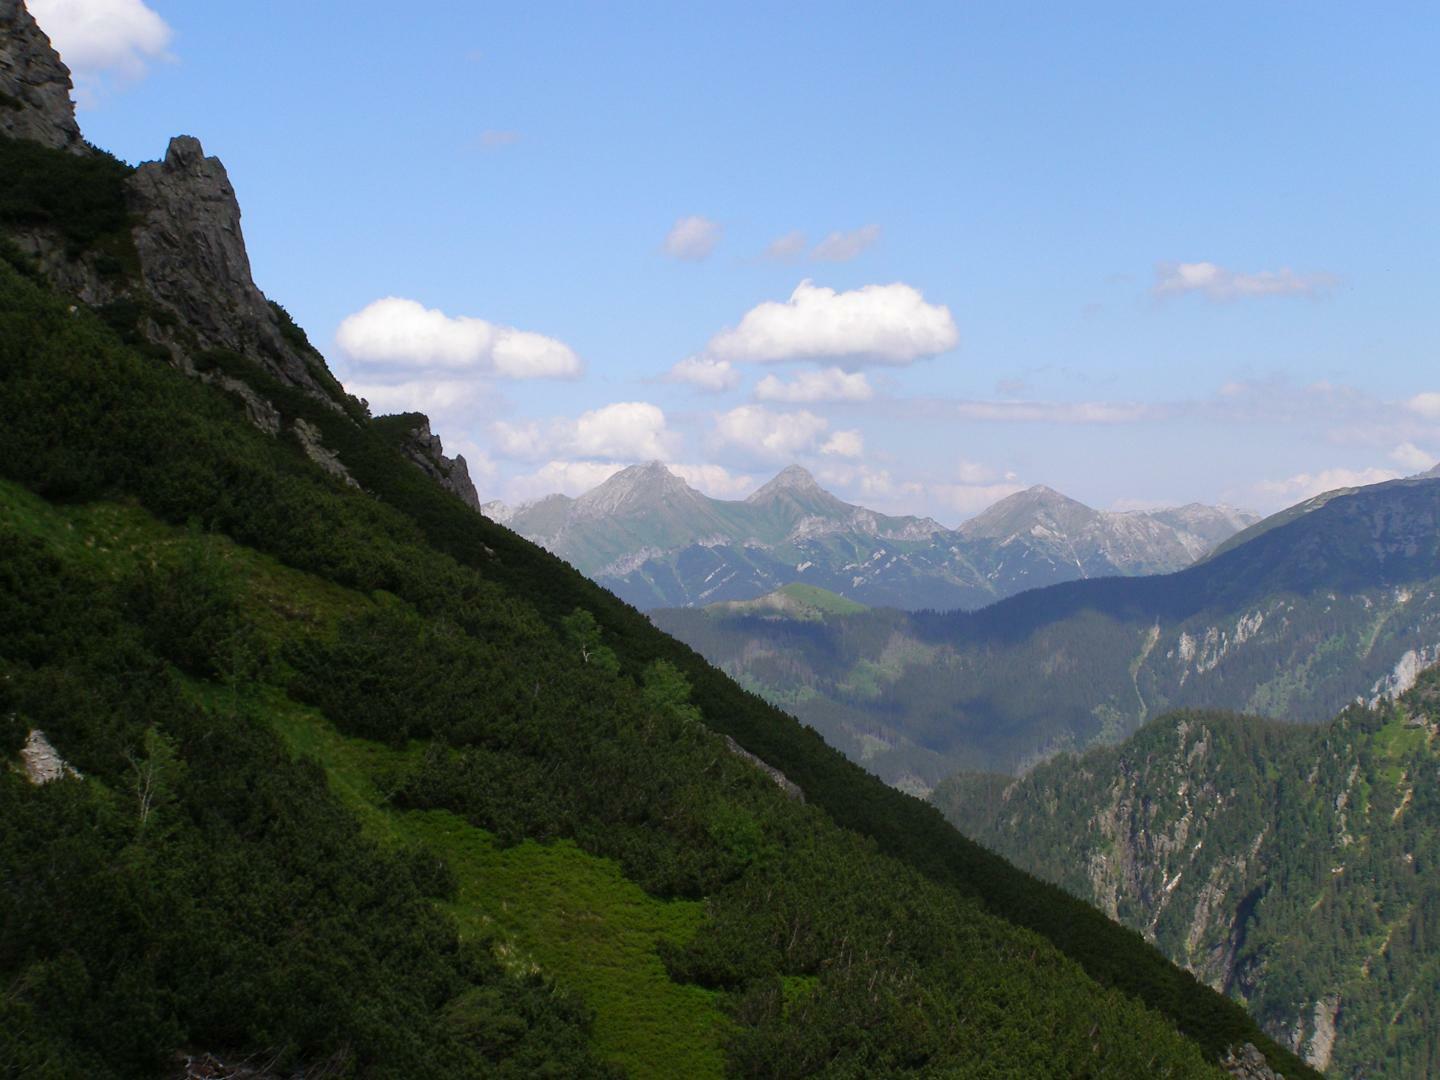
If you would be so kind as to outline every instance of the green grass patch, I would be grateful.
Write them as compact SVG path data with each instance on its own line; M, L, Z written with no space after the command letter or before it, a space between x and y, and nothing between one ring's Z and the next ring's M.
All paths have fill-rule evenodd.
M465 938L498 934L503 961L522 968L534 966L580 997L595 1014L594 1038L597 1051L636 1077L720 1077L725 1072L721 1040L727 1026L716 993L672 981L658 957L657 942L688 943L705 916L702 903L656 899L625 878L616 862L587 854L569 841L501 847L491 834L446 811L398 812L385 808L375 779L423 749L419 742L400 752L378 743L341 736L324 717L277 694L266 707L293 754L317 759L327 771L333 793L358 815L367 834L382 842L423 846L445 858L459 881L458 898L446 906Z

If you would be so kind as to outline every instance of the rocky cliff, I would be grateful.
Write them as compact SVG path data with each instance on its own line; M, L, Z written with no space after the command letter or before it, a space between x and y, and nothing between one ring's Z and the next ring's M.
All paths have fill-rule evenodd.
M20 0L0 0L0 133L10 137L36 141L54 149L83 153L86 149L75 116L71 95L73 87L69 70L59 59L46 36Z
M1137 930L1208 984L1247 1003L1269 1033L1320 1069L1345 1077L1431 1075L1440 1060L1440 1018L1435 1013L1433 988L1440 973L1440 793L1440 672L1431 672L1396 703L1351 710L1321 728L1286 727L1245 717L1192 713L1161 719L1117 748L1053 760L1020 779L962 776L943 784L933 798L958 827L1031 871L1056 882Z
M102 312L132 343L235 396L254 425L271 435L293 438L313 461L343 484L356 485L350 466L313 423L291 416L280 398L296 391L351 423L370 423L362 404L349 397L330 373L322 357L284 310L268 300L254 282L243 234L239 201L223 164L190 135L173 138L163 159L131 168L85 143L75 118L70 73L21 0L0 0L0 137L83 157L75 167L108 204L88 234L77 236L73 223L47 205L34 205L2 222L4 240L55 288ZM479 502L463 458L448 459L424 416L417 418L405 453L428 475L476 510ZM45 173L65 172L23 147L18 151L32 186L45 187Z

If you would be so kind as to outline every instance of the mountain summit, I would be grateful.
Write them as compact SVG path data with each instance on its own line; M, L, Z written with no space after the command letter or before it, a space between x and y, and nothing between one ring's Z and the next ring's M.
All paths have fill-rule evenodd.
M558 495L516 508L490 503L485 512L565 559L641 609L753 600L793 582L818 587L865 605L907 608L975 608L1025 589L1081 578L1164 572L1184 568L1257 517L1244 512L1195 504L1172 510L1120 513L1099 512L1042 484L1008 497L953 531L929 518L887 515L846 502L825 489L804 466L790 465L741 502L712 499L690 487L658 461L626 468L577 500Z
M792 464L784 469L769 481L747 497L746 501L753 504L763 503L785 495L823 495L833 499L819 484L808 470L797 464Z

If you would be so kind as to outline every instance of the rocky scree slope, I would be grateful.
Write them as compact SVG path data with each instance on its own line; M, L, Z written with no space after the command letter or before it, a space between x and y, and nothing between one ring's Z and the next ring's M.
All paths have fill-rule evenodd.
M1332 1076L1423 1077L1440 1073L1440 922L1440 672L1431 672L1396 702L1349 709L1331 722L1309 729L1234 715L1186 711L1157 720L1117 747L1060 757L1019 778L964 774L942 784L933 799L961 830L1133 927L1212 986L1246 1002L1267 1031Z
M517 508L488 502L484 512L571 562L584 573L642 609L750 600L793 582L822 588L863 604L915 609L975 608L1025 589L1082 578L1164 572L1186 567L1256 517L1243 511L1195 505L1164 511L1104 514L1042 486L1014 494L953 531L928 518L891 516L846 503L823 489L804 468L791 465L743 501L711 500L657 462L629 467L577 499L557 494Z
M907 613L879 609L795 621L726 607L652 612L656 625L690 644L746 686L787 708L884 779L921 794L953 770L1018 772L1056 752L1118 741L1150 719L1174 708L1220 708L1300 722L1321 722L1358 697L1368 701L1407 689L1418 670L1440 658L1440 481L1416 478L1342 492L1256 531L1250 540L1176 574L1073 582L1026 592L973 613Z
M607 1075L621 1057L640 1076L686 1059L747 1074L841 1068L856 1074L935 1072L985 1059L1018 1074L1211 1075L1220 1061L1254 1060L1251 1044L1293 1078L1307 1073L1238 1011L1096 912L970 844L929 809L880 785L557 560L473 512L407 457L413 418L371 420L345 398L324 401L266 356L176 346L205 331L149 313L125 245L132 222L86 218L86 206L128 208L130 170L109 159L10 140L0 256L0 590L0 732L17 769L0 771L0 974L0 1061L59 1075L157 1075L172 1052L367 1075ZM561 882L556 898L507 902L492 852L497 844L599 873L674 929L611 968L611 951L559 949L539 972L486 910L516 919L572 910L576 916L533 940L556 943L604 930L617 905L573 888L570 872L511 875L514 883ZM33 785L17 766L34 731L81 773ZM16 243L41 220L61 238L70 276L52 276ZM616 979L641 970L667 1007L616 1006ZM93 271L134 306L90 305L64 286ZM803 803L730 748L726 736L801 789ZM297 433L302 420L355 483L327 467ZM224 378L241 382L276 411L273 429ZM606 1042L605 1017L629 1017L635 1037ZM667 1042L673 1021L695 1034Z

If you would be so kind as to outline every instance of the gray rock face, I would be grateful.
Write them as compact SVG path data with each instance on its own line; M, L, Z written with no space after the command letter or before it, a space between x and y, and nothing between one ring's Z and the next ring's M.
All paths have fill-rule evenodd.
M803 803L805 799L802 789L792 781L781 771L745 749L730 736L725 735L724 740L730 752L755 766L775 783L787 797Z
M154 300L171 310L201 348L223 348L259 360L281 381L305 390L334 406L335 389L322 379L323 361L308 356L284 337L278 317L253 281L241 226L241 210L226 170L218 158L206 157L199 141L189 135L172 138L164 161L140 165L130 182L132 204L140 220L133 234L144 284Z
M441 486L454 494L469 506L477 511L481 509L478 493L468 472L468 466L462 454L452 458L444 456L441 439L431 431L428 418L422 417L420 422L409 434L403 448L412 461Z
M25 775L32 784L41 785L68 777L81 777L80 772L68 764L39 729L30 731L25 744L20 752Z
M21 0L0 0L0 132L11 137L33 140L53 148L82 153L86 150L75 116L71 95L73 86L70 73Z
M1284 1080L1283 1074L1277 1072L1270 1066L1262 1053L1252 1043L1246 1043L1242 1046L1231 1047L1226 1056L1220 1063L1223 1069L1238 1080Z

